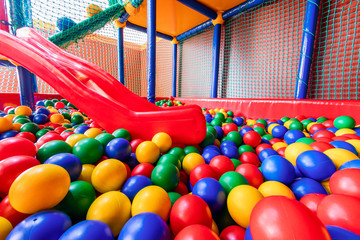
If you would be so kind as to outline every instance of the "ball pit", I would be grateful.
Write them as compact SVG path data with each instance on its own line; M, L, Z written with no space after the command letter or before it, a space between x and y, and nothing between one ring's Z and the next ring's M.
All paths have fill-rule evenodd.
M330 239L329 236L358 236L360 232L356 221L360 215L356 208L359 196L360 165L359 160L360 140L352 117L342 116L336 120L307 118L301 115L294 118L270 119L249 119L229 113L223 109L202 111L208 121L207 136L201 144L188 146L173 143L171 137L164 132L156 134L150 139L133 139L130 132L121 128L109 134L84 114L67 103L49 100L40 102L35 112L25 107L9 108L0 117L0 223L4 226L9 223L13 226L0 233L0 237L15 234L28 234L28 229L20 228L35 216L40 216L46 222L37 229L43 229L50 225L58 227L64 224L51 219L45 213L60 213L67 217L66 228L59 232L55 231L45 239L72 239L75 235L82 239L146 239L152 236L158 239L231 239L234 235L247 239L268 239L272 236L271 229L277 229L277 239L283 239L299 230L310 239ZM286 216L278 206L281 202L291 209L291 216ZM277 210L279 218L272 217L270 209ZM266 225L257 223L262 216L266 221ZM333 210L335 205L340 207L340 213Z

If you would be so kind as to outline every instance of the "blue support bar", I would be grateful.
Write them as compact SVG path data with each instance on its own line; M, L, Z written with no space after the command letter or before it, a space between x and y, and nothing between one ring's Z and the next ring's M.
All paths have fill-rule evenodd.
M177 48L178 44L173 44L173 61L172 78L172 96L175 97L176 97L177 74Z
M14 65L10 62L6 60L1 60L0 58L0 66L9 67L15 67L15 65Z
M123 23L127 21L127 19L131 16L125 11L120 17L119 19L120 23Z
M33 85L32 76L33 74L26 69L21 66L17 66L17 76L19 81L20 91L20 97L21 105L25 105L30 107L30 108L34 110L35 108L35 102L34 98ZM31 97L28 96L33 96Z
M124 38L123 34L124 28L118 28L118 69L119 81L124 85L125 85L125 81L124 66Z
M219 66L220 50L221 30L222 25L220 24L216 24L214 29L213 44L213 49L212 68L212 77L211 94L210 98L217 98L218 86L218 78Z
M319 12L319 8L320 0L308 0L307 5L305 18L303 32L303 37L298 71L296 89L295 95L295 99L305 99L307 95L308 85L311 67L314 47L315 35L316 35L317 21Z
M212 18L210 19L215 19L217 18L217 14L216 11L214 11L206 6L200 3L195 0L179 0L177 1L196 11L207 17Z
M213 24L211 20L209 20L205 22L185 32L181 34L176 37L177 40L180 41L186 38L190 37L194 35L211 26L213 26Z
M147 28L133 24L129 22L126 23L126 27L127 27L134 30L140 31L146 33L147 33ZM172 36L158 32L156 32L156 36L160 37L167 40L171 41L173 38Z
M222 19L227 19L240 13L254 8L258 6L263 3L270 1L271 0L249 0L243 3L238 6L224 12L222 16L224 18Z
M147 0L147 80L148 84L147 89L147 98L149 102L155 103L155 96L156 66L156 0Z

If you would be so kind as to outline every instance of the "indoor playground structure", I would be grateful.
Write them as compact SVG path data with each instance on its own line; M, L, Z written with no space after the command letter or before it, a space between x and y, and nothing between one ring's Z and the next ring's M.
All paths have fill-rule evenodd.
M112 240L291 240L360 240L360 128L359 101L360 39L359 0L68 0L0 0L0 240L58 240Z

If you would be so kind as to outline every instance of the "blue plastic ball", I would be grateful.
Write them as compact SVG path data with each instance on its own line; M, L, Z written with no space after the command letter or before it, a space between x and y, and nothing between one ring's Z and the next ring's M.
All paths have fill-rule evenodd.
M251 131L255 131L250 127L243 127L240 131L240 135L243 137L246 132Z
M347 150L355 154L356 155L358 155L358 153L355 147L349 143L344 141L331 141L333 142L328 142L336 148L339 148Z
M335 134L339 129L335 127L332 127L325 129Z
M326 180L331 177L332 174L336 171L336 167L332 160L325 154L321 152L313 150L309 150L302 153L297 157L296 161L296 165L300 172L306 177L311 178L317 181L321 181Z
M244 240L253 240L251 233L250 226L250 224L246 229L245 233L245 237Z
M224 189L220 183L216 180L212 178L203 178L198 181L194 186L191 194L201 197L208 205L213 213L214 213L218 212L222 210L226 203L226 194Z
M346 229L336 226L327 225L325 226L329 233L332 240L360 240L360 235Z
M327 193L323 186L318 182L310 178L303 177L305 178L298 179L293 182L290 186L290 188L294 194L297 200L299 200L304 196L311 193L319 193L327 195Z
M56 24L57 28L61 31L64 31L72 27L77 24L74 21L69 18L65 17L62 17L57 19Z
M130 156L131 152L131 147L130 143L126 139L120 138L115 138L108 143L105 149L106 155L110 158L114 158L119 160L124 161Z
M350 168L355 168L360 169L360 160L358 159L354 159L356 160L353 160L346 162L340 166L339 170Z
M235 145L235 147L233 146L226 146L228 147L223 147L221 151L222 155L226 156L230 158L238 159L240 156L238 149Z
M129 166L130 170L132 170L140 163L137 160L135 153L131 153L129 157L130 158L128 158L125 160L123 161Z
M218 151L214 150L207 150L209 151L204 151L202 155L202 156L207 164L209 164L212 159L216 156L217 156L222 154Z
M305 135L302 131L294 129L295 130L290 130L285 133L284 138L284 139L287 144L291 144L297 142L295 141L301 138L305 137Z
M70 219L67 215L62 212L53 210L46 211L42 211L32 215L24 220L14 227L14 228L6 238L8 240L33 239L58 240L61 235L69 228L70 228L72 224Z
M40 114L35 114L33 117L32 121L37 124L44 124L48 122L49 120L48 116L46 114L38 113Z
M224 147L234 146L232 147L237 147L235 143L233 141L225 140L227 141L223 141L220 146L220 148L221 152Z
M244 119L240 117L236 117L233 119L234 123L238 126L240 126L244 125Z
M149 212L145 212L134 216L128 220L122 229L118 238L118 240L132 240L147 239L166 240L170 240L170 232L168 227L165 221L158 215L154 213Z
M35 113L36 114L45 114L47 117L50 113L50 111L46 108L40 108L36 110Z
M270 149L265 149L261 151L258 155L261 162L262 162L267 158L273 155L279 155L279 153L273 149L272 149L268 148Z
M40 100L41 101L37 101L36 104L36 106L45 106L45 103L44 102Z
M217 139L220 140L223 138L224 134L224 132L222 128L218 126L214 126L214 127L217 132Z
M7 131L1 134L0 136L0 140L12 137L14 137L20 132L18 132L14 130L11 130Z
M219 148L217 146L213 145L210 145L206 146L203 150L203 152L210 151L216 151L220 153L221 152Z
M284 139L284 136L288 130L285 126L281 125L279 125L275 126L272 130L272 134L275 138Z
M295 177L295 171L294 167L288 160L283 157L279 155L272 155L264 160L262 163L261 169L264 176L266 180L271 181L277 181L287 185L292 183Z
M74 133L79 134L84 134L89 128L90 130L90 126L86 125L81 125L79 126L74 129Z
M73 226L64 233L59 239L60 240L72 240L76 239L97 240L114 240L114 238L111 230L109 226L103 222L96 220L85 220L81 222L80 222Z
M54 155L47 159L44 163L45 164L52 164L57 165L62 167L69 173L71 180L72 181L76 181L80 175L82 170L82 164L79 158L73 154L69 153L61 153Z
M132 177L127 180L122 188L121 192L123 193L132 201L135 196L139 191L145 187L152 185L152 184L151 180L147 177L141 175L137 175Z

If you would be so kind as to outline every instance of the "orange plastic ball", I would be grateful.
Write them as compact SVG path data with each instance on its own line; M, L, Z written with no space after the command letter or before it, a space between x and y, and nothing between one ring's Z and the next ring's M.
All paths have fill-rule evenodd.
M19 106L15 108L15 114L17 115L21 115L30 116L32 113L32 111L30 107L26 106L22 106L24 105L20 106Z
M172 144L172 140L170 136L166 133L162 132L155 134L153 138L152 137L152 142L154 142L159 148L161 153L165 153L166 152L171 148Z
M54 115L53 113L50 117L50 122L55 123L62 123L64 120L64 116L60 114L56 113Z
M135 153L137 158L138 162L143 163L148 163L152 164L156 162L158 159L160 154L160 150L158 146L153 142L151 141L145 141L141 143L140 143L137 148Z

